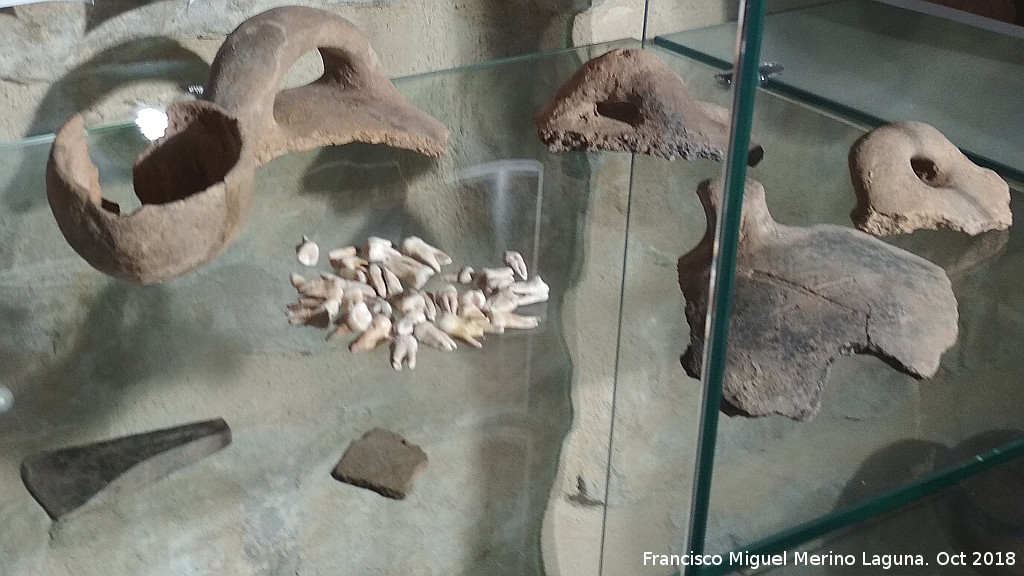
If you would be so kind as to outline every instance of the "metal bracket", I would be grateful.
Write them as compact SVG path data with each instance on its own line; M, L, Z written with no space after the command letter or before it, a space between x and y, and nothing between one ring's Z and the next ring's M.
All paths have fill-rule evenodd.
M772 62L763 62L758 69L759 76L758 85L765 86L772 77L784 71L784 65ZM721 87L725 88L732 87L733 71L730 71L714 75L716 80Z

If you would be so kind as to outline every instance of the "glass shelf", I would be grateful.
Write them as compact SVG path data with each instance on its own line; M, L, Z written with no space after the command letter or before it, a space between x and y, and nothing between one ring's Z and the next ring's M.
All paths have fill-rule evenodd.
M1024 235L1019 224L1004 232L990 232L975 237L949 232L925 231L884 239L941 265L950 277L959 307L959 340L943 357L938 375L918 381L869 356L844 357L835 362L825 386L822 413L804 424L776 416L760 418L723 417L719 423L706 551L710 555L750 549L779 552L837 528L906 503L995 464L1024 455L1024 435L1007 439L1004 444L964 455L955 462L941 460L932 446L952 447L977 434L999 428L1024 429L1024 365L1017 350L1024 319L1024 300L1019 291ZM856 202L846 162L849 148L865 129L768 91L759 91L754 114L753 137L765 148L765 159L747 175L765 184L768 206L777 221L791 225L832 224L851 227L849 213ZM681 317L684 299L669 288L675 268L667 269L664 293L642 288L649 276L632 272L656 266L659 243L678 243L667 251L688 250L703 233L704 218L693 188L699 171L694 164L635 158L632 209L637 216L631 217L623 315L636 327L657 326L672 307ZM680 430L693 429L698 411L696 382L671 373L688 341L685 324L674 325L673 346L641 351L620 360L620 366L633 367L647 379L653 373L671 374L676 388L669 408L665 397L658 398L658 408L672 412ZM690 69L689 59L654 48L682 74ZM1011 182L1012 208L1018 219L1024 207L1020 184ZM725 91L695 90L697 97L723 102ZM628 374L619 369L619 393L629 399ZM636 339L644 328L623 327L623 343ZM656 210L639 212L652 198L666 198ZM683 554L685 540L677 540L671 553ZM728 567L693 573L728 573ZM681 507L690 492L680 492Z
M190 566L220 566L219 573L321 573L456 574L524 575L542 573L541 526L564 438L572 422L571 385L581 361L569 347L585 333L579 323L618 317L626 213L618 211L629 185L628 154L551 154L536 136L531 117L580 64L615 44L405 78L395 84L410 101L448 126L452 135L449 155L437 161L381 146L349 145L281 156L259 169L252 213L239 240L213 263L187 276L146 288L111 279L90 268L64 241L47 206L44 173L52 137L0 146L0 336L0 382L14 398L0 415L0 559L3 574L59 574L67 564L106 573L191 572ZM542 317L540 328L488 336L480 351L462 343L452 354L421 348L417 369L397 372L389 367L387 346L362 356L348 352L345 341L325 341L326 331L290 326L283 313L296 294L287 280L291 272L316 275L295 262L295 244L306 234L326 249L361 243L372 234L397 241L414 234L444 249L458 263L480 267L500 265L503 251L516 248L551 287L551 299L521 311ZM225 418L234 433L231 446L144 489L123 495L110 505L85 507L53 525L27 492L18 475L20 462L29 454L217 417ZM375 426L394 430L424 449L430 459L408 498L398 503L335 481L330 474L348 443ZM131 163L148 142L132 124L90 131L89 142L106 197L132 208ZM616 331L586 338L586 353L614 359ZM611 308L594 313L580 292L596 295ZM585 263L608 254L608 266L590 270Z
M770 80L769 88L853 117L867 124L916 119L932 124L963 149L988 164L1024 173L1024 116L1020 108L1020 96L1024 91L1024 38L1014 37L869 0L846 0L770 14L765 23L761 60L781 63L786 69ZM658 44L724 68L731 67L737 25L731 24L664 35L654 40Z
M1010 576L1023 573L1024 561L1020 556L1024 550L1024 502L1021 498L1024 481L1024 459L978 474L952 487L936 492L894 512L827 534L795 549L786 551L785 564L761 572L772 576L849 574L854 576L876 574L887 569L922 576ZM936 452L947 458L958 450L972 452L1024 434L1024 430L999 430L972 438L951 451L939 445L931 446ZM815 554L833 565L808 566Z

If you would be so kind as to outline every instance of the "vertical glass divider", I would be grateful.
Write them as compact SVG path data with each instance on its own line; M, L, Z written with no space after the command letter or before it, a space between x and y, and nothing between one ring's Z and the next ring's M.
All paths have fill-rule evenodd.
M710 282L708 314L705 323L705 343L702 366L702 379L704 391L691 505L687 550L692 556L705 553L707 523L722 390L742 207L755 98L759 80L760 52L767 0L743 0L740 5L738 32L734 62L732 119L729 146L724 172L722 207L717 216ZM701 567L691 564L685 570L686 576L694 576L702 572Z

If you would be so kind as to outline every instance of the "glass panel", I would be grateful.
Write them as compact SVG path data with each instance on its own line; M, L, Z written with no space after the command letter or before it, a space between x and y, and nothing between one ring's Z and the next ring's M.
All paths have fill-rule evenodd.
M1024 93L1024 39L868 0L846 0L774 14L767 18L762 58L783 65L785 70L772 78L772 88L853 115L873 124L884 121L919 120L934 125L960 147L991 162L1020 171L1024 169L1024 116L1020 112L1020 95ZM659 44L728 68L736 32L734 23L715 27L666 35L658 39Z
M0 147L0 352L0 561L9 574L57 574L68 564L109 573L191 572L246 573L335 573L340 565L349 573L541 574L544 559L600 547L600 523L583 530L548 504L550 494L578 484L559 461L585 454L586 441L608 449L610 414L591 411L583 441L565 437L592 405L578 393L583 378L613 372L629 180L626 155L549 153L536 135L531 116L583 62L618 45L604 46L404 79L396 85L411 102L446 124L453 133L448 156L439 162L381 146L349 145L281 156L259 170L252 213L239 240L211 265L166 283L144 288L102 276L75 254L59 233L45 199L44 172L51 139L43 138ZM503 251L516 248L551 287L550 301L522 310L542 317L540 328L488 336L480 351L464 344L450 354L422 348L416 370L392 371L386 347L361 356L347 352L344 341L324 341L325 331L290 326L283 313L296 294L288 282L289 272L309 274L295 260L295 243L307 234L325 249L361 243L371 234L398 240L413 233L440 247L458 262L479 268L501 262ZM217 417L225 418L234 433L231 446L148 486L78 510L52 524L19 479L19 464L30 454ZM349 442L375 426L394 430L424 449L430 459L406 500L392 501L333 480L330 474ZM131 163L147 142L131 124L89 133L89 144L107 196L126 205L131 201ZM602 483L607 472L598 462L592 476ZM116 549L117 565L100 553Z
M892 513L831 533L796 549L786 551L781 559L785 564L775 566L764 572L773 576L819 574L867 575L890 569L905 574L970 576L1020 574L1023 562L1024 502L1021 497L1024 480L1024 461L1018 459L999 467L979 474L957 485L917 501ZM996 431L976 437L973 441L989 445L1006 431ZM1017 430L1008 437L1024 435L1024 430Z
M664 568L643 564L644 553L685 549L703 389L699 380L687 377L678 360L690 336L683 318L684 300L679 287L676 263L680 255L695 247L705 232L705 216L694 190L702 180L721 177L724 164L709 160L670 160L644 155L633 156L629 227L615 396L615 419L611 476L604 555L604 574L664 574ZM732 94L715 84L716 69L648 45L683 80L693 98L729 108Z
M1024 243L1024 233L1018 225L1005 232L991 232L973 237L947 231L923 231L884 240L928 259L945 269L959 305L959 339L945 354L934 378L918 380L897 371L876 357L860 355L837 359L825 384L821 412L812 421L803 423L776 416L757 418L724 415L719 424L707 552L721 554L751 546L781 546L781 536L809 522L820 522L812 533L821 533L850 520L842 514L860 505L880 507L890 497L905 501L938 488L942 482L915 486L912 480L973 472L979 452L963 454L955 461L939 460L928 446L937 444L950 448L979 433L996 428L1020 429L1024 423L1024 389L1020 388L1024 366L1015 347L1024 324L1024 301L1016 287ZM847 151L865 130L768 92L760 92L755 109L753 136L765 149L764 160L748 174L765 185L768 207L776 221L788 225L830 224L851 227L849 212L856 203L847 166ZM671 198L672 209L649 215L650 220L631 219L624 317L632 318L631 308L675 310L677 327L673 333L677 355L685 349L688 335L674 276L663 273L661 292L646 288L643 297L631 295L632 265L651 258L631 243L663 215L679 225L680 244L672 249L688 251L702 231L703 211L691 191L703 168L688 162L669 163L638 156L634 172L634 210L642 210L644 194ZM684 376L673 376L666 363L664 378L676 378L677 393L671 398L647 396L647 403L669 402L677 420L674 432L684 436L697 425L697 399ZM1024 208L1021 184L1011 181L1012 209L1018 217ZM686 74L694 66L688 59L663 56L676 70ZM678 469L665 468L666 475L683 487L688 480ZM682 553L681 540L661 539L672 553ZM676 491L678 506L685 506L686 488ZM652 321L653 312L638 312ZM1011 442L1003 448L1021 449Z

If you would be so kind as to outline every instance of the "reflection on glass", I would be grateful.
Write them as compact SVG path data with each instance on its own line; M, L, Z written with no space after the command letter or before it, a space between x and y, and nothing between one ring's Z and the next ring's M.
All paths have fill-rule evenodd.
M999 33L873 1L845 0L768 15L766 20L762 58L784 65L785 70L772 80L773 89L863 118L867 122L918 120L934 125L957 145L992 162L1017 170L1024 171L1024 117L1019 110L1024 87L1024 38ZM655 43L729 66L736 34L735 23L660 36Z

